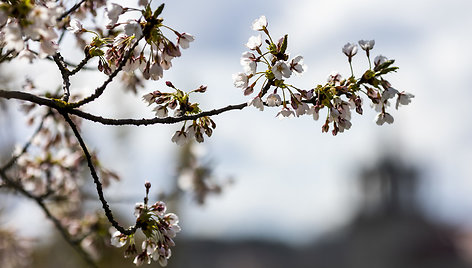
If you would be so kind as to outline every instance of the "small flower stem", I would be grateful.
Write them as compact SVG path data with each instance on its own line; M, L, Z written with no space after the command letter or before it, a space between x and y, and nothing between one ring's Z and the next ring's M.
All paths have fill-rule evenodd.
M263 30L266 34L268 37L271 43L274 44L274 43L269 33L269 32L265 26L264 26Z
M366 52L369 64L369 70L373 69L372 68L371 65L370 54L369 50L366 50Z
M285 91L282 87L281 90L282 88L283 100L283 107L287 108L286 107L286 100Z
M354 77L353 69L352 65L351 58L349 58L349 62L351 73L351 77Z

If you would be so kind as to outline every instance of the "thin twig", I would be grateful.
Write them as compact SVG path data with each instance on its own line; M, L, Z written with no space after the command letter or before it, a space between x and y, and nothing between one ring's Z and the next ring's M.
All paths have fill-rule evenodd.
M91 95L75 103L70 104L72 108L76 108L93 101L102 95L109 83L111 83L113 80L122 69L125 65L128 60L131 56L135 48L138 46L139 42L143 37L143 36L139 37L136 41L130 48L124 56L121 61L118 67L108 76L107 80L105 80L101 86L95 89L95 92Z
M66 112L61 112L62 115L73 131L82 149L87 161L89 169L91 173L94 182L96 186L97 193L100 200L106 216L108 220L112 225L114 227L123 234L130 235L135 233L137 229L136 225L126 229L120 225L114 218L111 210L104 196L103 192L103 188L94 166L93 163L92 158L79 132L77 127Z
M77 65L73 66L71 64L71 66L76 68L69 72L69 73L71 76L76 74L79 71L86 68L87 67L84 67L92 57L91 57L89 53L86 53L86 55L84 59Z

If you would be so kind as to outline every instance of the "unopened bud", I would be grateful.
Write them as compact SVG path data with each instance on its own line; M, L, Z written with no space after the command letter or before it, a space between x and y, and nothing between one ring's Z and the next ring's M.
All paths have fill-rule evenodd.
M171 83L173 82L167 81L166 80L166 84L168 87L175 88L173 84Z
M201 85L197 90L196 88L195 92L203 93L206 92L207 88L207 87L206 85Z
M148 181L146 181L145 184L146 189L150 189L151 187L151 183Z

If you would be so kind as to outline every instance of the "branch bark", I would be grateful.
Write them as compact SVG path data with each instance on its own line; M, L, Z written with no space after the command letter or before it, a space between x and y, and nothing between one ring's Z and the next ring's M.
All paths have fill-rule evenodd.
M244 103L233 105L229 105L225 107L202 112L198 114L178 117L173 117L157 118L157 117L145 119L118 119L106 118L88 113L71 107L66 104L54 100L41 97L29 93L17 91L10 91L0 90L0 98L13 99L28 101L36 104L50 107L64 113L72 114L87 120L106 125L120 126L125 125L143 126L158 124L172 124L188 120L195 120L202 117L216 115L233 110L240 110L246 108L249 104Z

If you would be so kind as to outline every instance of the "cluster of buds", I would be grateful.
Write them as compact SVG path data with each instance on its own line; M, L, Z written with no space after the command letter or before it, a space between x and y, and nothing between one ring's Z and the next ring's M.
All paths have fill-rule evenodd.
M157 90L143 96L143 100L148 103L148 105L156 104L157 105L154 109L156 116L162 118L168 116L169 109L174 110L174 116L178 117L188 115L194 115L200 113L201 110L198 103L191 103L189 99L191 93L206 93L207 87L203 85L187 93L177 88L168 80L165 84L176 91L172 93L161 92ZM193 120L191 124L187 126L187 121L185 121L181 129L174 134L172 141L180 145L187 143L192 137L198 142L203 142L204 140L203 133L210 137L216 127L215 123L209 116L204 116Z
M141 247L142 251L139 253L136 247L135 234L125 235L118 231L113 232L111 239L111 245L118 247L122 247L128 244L124 254L125 258L135 257L133 263L139 266L145 263L150 264L152 260L158 261L161 266L166 266L169 258L171 257L171 247L175 246L173 239L181 229L178 224L179 220L177 215L173 213L166 213L166 206L164 202L159 201L148 207L148 195L151 184L147 182L145 183L146 191L146 196L143 203L137 203L135 207L136 227L141 229L145 237Z
M112 34L117 27L123 28L123 32L113 37L102 38L98 33L85 29L81 23L76 20L72 20L68 29L77 34L88 32L95 34L93 40L87 45L86 50L92 57L96 56L100 57L98 68L106 74L112 73L121 63L124 59L125 53L136 46L135 43L144 38L146 42L142 48L133 50L126 62L123 68L127 73L133 73L138 69L142 72L142 77L147 80L157 80L163 77L163 71L171 68L173 59L181 56L180 48L185 49L189 47L189 43L194 41L194 37L187 33L182 33L175 30L168 26L163 24L163 19L159 17L165 5L161 5L153 12L148 1L139 1L140 5L144 6L142 10L126 8L116 3L109 3L106 8L106 13L109 20L107 27ZM142 15L140 19L123 22L119 22L120 15L132 11L140 11ZM175 43L165 36L161 29L166 28L176 35L176 39Z
M30 42L39 42L39 53L40 59L49 56L54 55L58 48L56 41L58 37L54 29L57 24L56 19L63 13L63 8L58 5L56 1L35 1L23 0L16 1L3 1L0 5L0 47L3 47L9 53L15 54L21 58L25 58L31 61L36 56L29 48Z
M283 106L277 114L277 118L296 117L307 114L312 115L315 120L319 120L319 111L326 107L327 112L325 124L321 127L323 132L328 132L331 124L333 136L337 134L351 128L351 110L355 110L359 115L363 113L362 105L363 101L358 93L363 93L371 100L372 104L379 113L375 121L379 125L393 122L393 117L385 111L389 103L389 99L397 97L396 108L411 102L412 94L396 90L382 76L391 72L395 72L398 68L393 66L394 60L389 60L385 57L380 55L374 59L374 68L372 69L370 53L375 44L375 40L362 40L358 43L366 53L369 63L369 69L359 78L355 78L352 66L352 59L357 53L358 48L357 44L347 43L342 50L347 57L351 70L351 76L347 79L343 79L340 73L335 72L329 75L327 83L308 90L301 89L285 82L293 73L302 74L307 68L303 63L303 56L297 56L290 60L287 52L288 36L281 37L277 43L273 42L267 28L268 24L265 17L263 16L253 22L252 28L256 31L262 31L268 38L264 41L267 45L266 52L261 49L263 43L261 35L250 37L246 46L252 51L243 53L240 62L243 67L244 71L233 75L234 86L243 89L245 95L253 94L256 84L262 79L264 81L258 94L248 102L248 105L253 106L263 111L265 106ZM257 70L260 65L267 67L262 71Z

